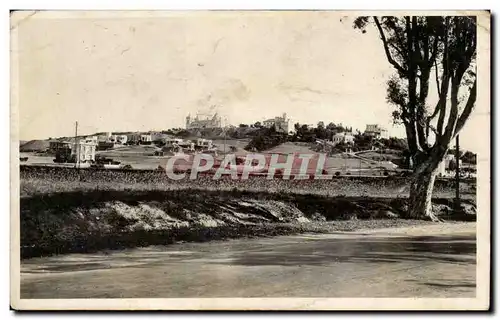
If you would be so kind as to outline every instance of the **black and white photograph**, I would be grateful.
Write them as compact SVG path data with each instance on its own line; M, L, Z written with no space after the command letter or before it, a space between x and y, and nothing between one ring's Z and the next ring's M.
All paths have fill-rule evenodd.
M490 307L490 11L347 11L323 10L35 11L19 10L10 14L11 188L11 307L17 310L485 310Z

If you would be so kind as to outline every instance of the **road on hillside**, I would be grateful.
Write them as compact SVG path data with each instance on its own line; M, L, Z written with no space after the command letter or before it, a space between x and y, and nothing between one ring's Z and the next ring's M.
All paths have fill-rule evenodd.
M424 232L413 228L414 232L397 232L393 231L341 233L322 235L309 235L254 239L244 239L203 243L190 243L134 249L93 254L73 254L47 258L36 258L23 261L21 279L21 298L175 298L198 297L474 297L476 290L476 243L475 224L466 224L457 232ZM426 228L432 231L432 225Z

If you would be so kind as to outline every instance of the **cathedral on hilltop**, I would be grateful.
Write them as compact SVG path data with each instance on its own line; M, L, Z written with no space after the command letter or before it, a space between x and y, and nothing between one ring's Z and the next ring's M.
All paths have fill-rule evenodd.
M189 114L186 118L186 129L195 129L216 128L220 128L222 127L222 123L221 118L217 113L212 114L214 115L203 115L197 114L193 119Z

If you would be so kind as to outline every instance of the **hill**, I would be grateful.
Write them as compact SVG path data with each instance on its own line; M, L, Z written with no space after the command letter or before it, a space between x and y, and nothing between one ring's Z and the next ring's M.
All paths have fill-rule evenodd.
M47 140L33 140L20 144L20 152L39 152L46 151L49 147L49 141Z

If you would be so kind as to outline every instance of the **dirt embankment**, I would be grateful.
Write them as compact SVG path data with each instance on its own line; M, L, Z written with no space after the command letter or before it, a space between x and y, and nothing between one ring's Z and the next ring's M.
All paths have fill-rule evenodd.
M111 191L103 192L98 190L59 193L21 198L21 253L24 258L43 255L71 252L89 252L97 250L171 243L177 241L202 241L250 236L282 235L304 232L327 232L335 230L352 230L358 228L385 227L418 223L405 219L406 199L338 197L333 198L315 195L292 194L279 194L263 192L183 190L161 191ZM446 220L475 220L475 203L464 202L464 211L461 215L452 214L450 199L434 199L434 209Z

